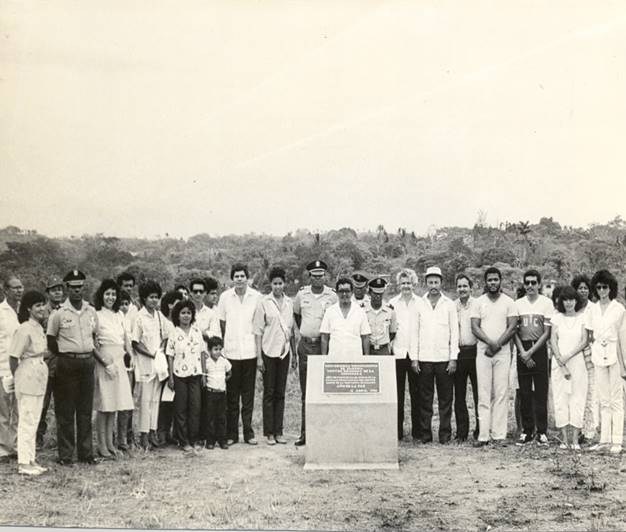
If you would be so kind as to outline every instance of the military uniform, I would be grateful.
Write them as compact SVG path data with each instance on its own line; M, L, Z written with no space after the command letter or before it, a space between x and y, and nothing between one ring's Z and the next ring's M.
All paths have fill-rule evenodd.
M397 324L394 310L387 305L383 305L377 310L373 309L369 304L365 310L368 321L370 325L371 332L370 341L370 355L391 355L390 340L390 333L395 333L397 329Z
M310 286L305 286L298 291L293 302L294 314L301 317L300 326L300 338L297 348L302 406L301 439L305 438L305 405L306 395L307 361L308 355L321 355L321 342L320 329L325 310L338 301L336 293L326 285L320 294L314 294ZM327 269L326 264L321 261L315 261L306 266L311 274L323 275Z
M50 317L47 326L47 335L56 338L59 351L54 385L55 409L57 424L57 439L59 462L70 463L73 458L74 448L76 442L78 461L93 462L92 429L92 412L94 388L94 335L97 325L97 316L95 310L87 301L83 301L79 311L67 299ZM73 283L77 286L85 281L85 275L75 269L63 279L69 286Z
M357 299L353 296L352 298L352 302L356 304L362 308L366 310L370 304L370 299L369 295L366 294L363 298L359 300Z

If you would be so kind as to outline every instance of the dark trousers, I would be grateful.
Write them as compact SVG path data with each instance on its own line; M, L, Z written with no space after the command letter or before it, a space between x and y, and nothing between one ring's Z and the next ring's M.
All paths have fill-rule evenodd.
M306 424L305 415L306 395L307 369L307 357L310 355L321 355L321 343L317 342L313 343L302 338L301 338L297 348L298 363L300 387L301 391L301 437L304 438L306 434Z
M54 378L49 378L48 380L42 408L41 416L37 430L37 436L36 434L37 441L43 443L43 439L48 427L47 422L47 414L50 404L53 393L54 383Z
M549 379L547 349L545 344L533 354L532 359L535 363L535 368L529 368L517 357L517 366L519 387L520 409L523 432L528 435L534 434L536 429L537 434L545 434L547 430L548 420L547 410ZM533 342L522 342L525 350L532 348Z
M389 344L387 344L380 346L376 349L373 344L372 346L370 343L370 350L369 355L372 356L384 356L391 355Z
M199 439L201 403L201 375L185 377L174 376L175 393L174 402L175 431L182 446L195 444Z
M422 441L427 442L432 441L432 423L434 390L436 385L437 392L439 417L439 443L448 443L451 438L451 422L453 391L454 383L452 377L447 371L448 362L420 362L420 372L418 376L420 399L420 424L422 436Z
M226 443L226 392L215 391L203 388L202 393L203 405L204 405L202 425L203 425L203 434L207 444L213 445L217 442L222 443Z
M289 370L290 356L288 355L282 359L278 358L271 358L263 354L263 359L265 370L263 374L263 430L265 436L283 434L283 424L285 401L285 393L287 378Z
M466 398L467 390L467 381L469 377L471 383L474 406L475 424L475 428L473 433L474 439L477 439L479 431L478 408L478 395L476 365L476 345L472 346L461 346L456 371L453 376L454 384L454 407L457 433L456 438L460 440L466 440L469 432L469 415Z
M57 358L57 364L54 391L55 405L55 412L57 424L57 434L58 456L60 460L71 461L73 457L75 444L77 449L77 456L79 461L89 460L93 458L92 433L92 418L94 387L94 371L95 363L93 357L77 359L61 355Z
M171 442L173 438L177 441L181 440L176 436L175 421L175 401L164 401L160 400L157 425L157 433L162 444ZM162 384L160 397L162 398L165 389L168 385L166 380Z
M134 439L132 423L133 421L133 410L119 411L117 417L117 443L126 444L130 445L134 444ZM134 374L134 370L129 370L127 367L127 376L128 376L131 388L131 392L134 396L135 379Z
M241 402L241 415L244 440L247 441L255 436L252 426L252 416L253 412L257 364L256 358L244 360L228 360L232 363L231 377L227 382L227 438L238 442L239 426L240 400Z
M409 390L411 409L411 431L413 439L421 439L421 433L419 415L419 409L420 399L418 391L418 375L411 369L411 361L408 357L404 359L396 359L397 404L398 439L402 439L403 435L405 391L407 376L408 378Z

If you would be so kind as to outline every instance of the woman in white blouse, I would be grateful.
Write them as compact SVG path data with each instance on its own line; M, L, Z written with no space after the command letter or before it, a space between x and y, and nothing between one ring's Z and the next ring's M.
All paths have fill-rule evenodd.
M98 319L98 326L96 330L96 347L95 354L97 362L95 368L94 409L97 413L96 419L97 451L100 456L106 459L116 458L117 454L113 441L113 435L116 412L128 411L133 409L133 400L124 362L124 354L130 351L130 338L125 326L124 316L119 311L119 289L115 281L111 279L104 279L94 296Z
M587 329L592 333L592 360L595 368L596 386L600 409L600 426L601 432L599 444L592 446L590 450L607 451L618 455L622 449L624 417L623 378L625 374L624 368L623 351L626 347L624 332L626 311L623 305L615 300L618 290L617 280L608 270L599 270L592 278L592 292L597 296L597 303L586 312L587 320Z
M14 384L19 416L17 434L18 473L33 476L39 475L48 470L35 462L36 446L36 432L41 414L48 377L48 369L43 357L47 349L46 338L42 325L46 315L45 296L39 292L29 291L22 298L18 315L18 320L21 324L14 334L9 350L10 357L9 361L11 370L14 376Z

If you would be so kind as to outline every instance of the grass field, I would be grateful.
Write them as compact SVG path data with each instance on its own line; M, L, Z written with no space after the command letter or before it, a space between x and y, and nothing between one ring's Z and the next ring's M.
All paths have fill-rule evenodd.
M52 470L39 478L20 478L14 464L0 465L1 495L0 525L160 528L215 528L372 530L435 529L509 530L514 529L566 530L626 530L626 466L621 456L578 455L551 448L488 447L475 450L471 445L417 445L410 441L400 442L400 471L335 472L331 471L303 471L304 451L293 446L299 430L299 389L296 374L289 375L285 430L290 444L270 447L261 442L256 448L240 443L227 450L206 450L197 455L186 455L173 447L91 466L58 467L54 462L53 436L40 455L41 462ZM255 405L255 429L261 437L260 382Z

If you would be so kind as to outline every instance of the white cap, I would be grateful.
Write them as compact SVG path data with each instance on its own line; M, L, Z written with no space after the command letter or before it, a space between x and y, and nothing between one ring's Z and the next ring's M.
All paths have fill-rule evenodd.
M425 278L429 277L430 276L439 276L442 280L443 278L442 272L440 268L435 266L433 266L426 269Z

